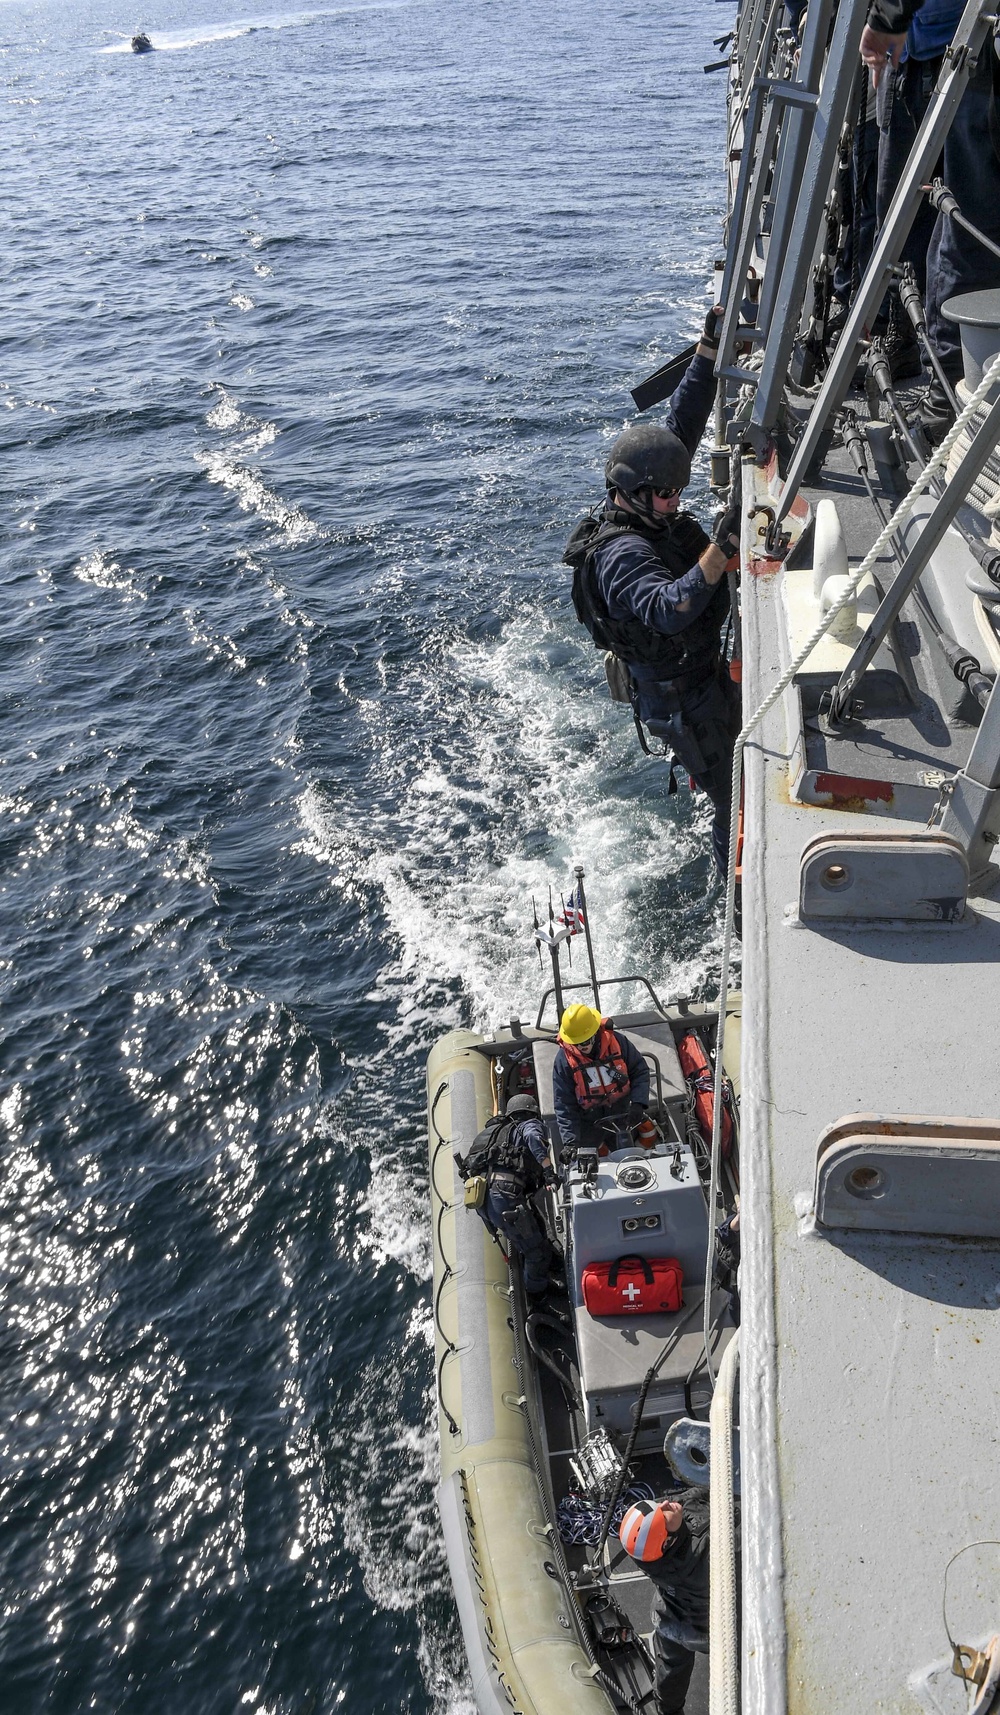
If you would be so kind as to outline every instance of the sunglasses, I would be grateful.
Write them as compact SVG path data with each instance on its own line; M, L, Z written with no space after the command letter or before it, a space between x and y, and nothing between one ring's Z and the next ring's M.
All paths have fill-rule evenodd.
M677 497L681 492L681 488L664 488L655 487L651 488L652 495L662 500L666 500Z

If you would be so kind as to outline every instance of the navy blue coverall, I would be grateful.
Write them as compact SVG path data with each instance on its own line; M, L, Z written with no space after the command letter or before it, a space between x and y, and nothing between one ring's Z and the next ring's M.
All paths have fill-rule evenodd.
M647 1105L649 1093L649 1069L645 1060L628 1038L618 1031L614 1031L629 1075L630 1089L628 1094L612 1105L592 1110L584 1110L578 1105L573 1072L561 1046L557 1051L553 1064L553 1105L561 1142L565 1147L574 1148L583 1144L593 1146L605 1140L602 1129L605 1120L623 1120L631 1104Z
M883 221L903 171L918 128L932 96L944 53L964 9L960 0L875 0L868 17L872 28L892 35L907 31L906 57L896 71L884 74L876 94L880 130L877 203L879 224ZM948 217L938 213L925 201L918 212L901 257L913 263L925 300L928 334L951 381L959 378L963 371L959 326L942 315L942 305L951 297L1000 285L1000 261ZM962 213L996 242L1000 242L1000 167L990 139L991 49L987 43L959 105L936 169L957 199Z
M490 1170L487 1187L486 1213L491 1223L520 1255L525 1291L530 1296L539 1296L546 1291L556 1255L529 1200L530 1195L543 1184L546 1170L551 1171L546 1130L540 1119L532 1117L514 1124L507 1138L507 1150L515 1156L515 1166Z
M653 1637L657 1715L682 1715L694 1664L694 1652L707 1653L709 1646L709 1578L708 1491L690 1488L670 1496L684 1505L684 1517L679 1530L670 1538L665 1553L658 1562L637 1562L657 1587L652 1609L655 1626Z
M721 659L721 629L730 608L727 582L709 585L698 563L672 579L646 534L630 529L603 542L593 557L595 580L612 620L635 618L652 631L668 637L681 635L710 612L720 641L714 659L700 676L665 677L662 667L627 661L638 692L638 715L652 733L665 739L697 786L706 792L714 804L713 849L720 872L727 873L733 744L739 725L739 696ZM673 397L664 425L679 437L693 456L703 435L714 404L716 384L712 359L697 354ZM627 521L627 514L615 508L614 522Z

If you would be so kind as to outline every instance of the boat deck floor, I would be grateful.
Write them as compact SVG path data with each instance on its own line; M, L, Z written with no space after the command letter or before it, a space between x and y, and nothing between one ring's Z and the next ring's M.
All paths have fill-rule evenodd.
M536 1371L538 1393L544 1420L548 1448L549 1502L553 1518L564 1495L579 1488L570 1463L573 1453L573 1421L556 1378L543 1368ZM634 1631L651 1646L653 1585L612 1536L604 1556L610 1571L611 1594ZM658 1498L678 1487L661 1452L633 1458L634 1482L647 1484ZM697 1655L691 1684L685 1706L686 1715L708 1715L708 1656ZM591 1550L582 1545L564 1544L564 1553L572 1574L583 1570ZM615 1659L613 1652L602 1655L602 1666L613 1673ZM649 1695L640 1707L654 1715L655 1703Z

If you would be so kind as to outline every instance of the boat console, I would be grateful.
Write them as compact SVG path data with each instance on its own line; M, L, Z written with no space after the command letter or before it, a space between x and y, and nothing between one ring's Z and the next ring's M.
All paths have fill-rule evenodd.
M640 1451L661 1447L665 1431L679 1415L690 1414L711 1397L703 1369L700 1387L696 1378L703 1354L702 1323L703 1285L710 1237L705 1196L691 1147L680 1143L651 1150L616 1150L593 1165L578 1159L566 1183L567 1271L588 1432L603 1428L615 1439L625 1439L632 1428L634 1400L646 1374L670 1341L670 1350L650 1390L636 1447ZM679 1311L661 1314L594 1316L587 1311L581 1286L583 1272L591 1262L611 1262L624 1257L678 1260L683 1272L683 1300ZM714 1314L724 1313L725 1299L720 1293ZM638 1290L629 1285L622 1296Z

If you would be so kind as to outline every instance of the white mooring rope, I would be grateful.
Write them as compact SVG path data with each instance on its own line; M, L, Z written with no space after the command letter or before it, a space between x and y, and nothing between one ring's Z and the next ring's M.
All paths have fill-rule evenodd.
M733 1412L736 1380L739 1363L739 1330L735 1332L724 1353L710 1410L709 1520L710 1586L709 1715L739 1715L738 1681L739 1655L736 1582L736 1540L733 1498Z

